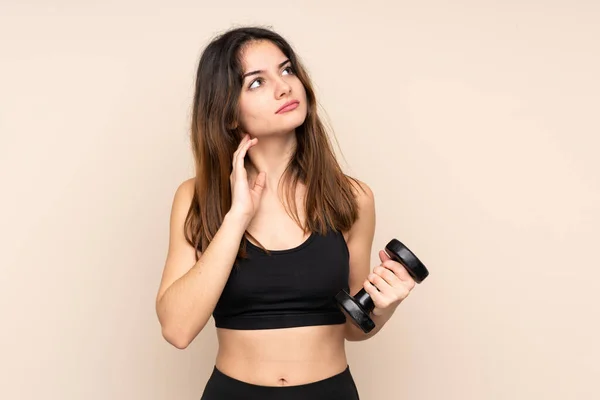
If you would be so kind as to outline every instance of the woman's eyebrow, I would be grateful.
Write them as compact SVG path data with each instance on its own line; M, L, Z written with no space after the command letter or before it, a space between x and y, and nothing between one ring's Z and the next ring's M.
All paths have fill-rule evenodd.
M244 79L249 76L252 75L261 74L259 73L264 73L264 70L255 70L257 71L253 71L245 73L242 77L242 79ZM287 59L286 60L279 64L278 67L279 69L291 60Z

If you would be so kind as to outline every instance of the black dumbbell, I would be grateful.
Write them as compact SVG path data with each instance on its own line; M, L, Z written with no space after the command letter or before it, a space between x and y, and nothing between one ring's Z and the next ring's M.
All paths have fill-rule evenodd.
M354 323L366 333L370 332L375 326L369 315L374 308L374 303L369 295L363 287L353 298L347 291L342 290L337 294L335 298L340 307L344 310ZM396 239L392 239L387 245L385 250L389 257L403 265L416 283L421 283L429 274L428 270L421 262L406 246Z

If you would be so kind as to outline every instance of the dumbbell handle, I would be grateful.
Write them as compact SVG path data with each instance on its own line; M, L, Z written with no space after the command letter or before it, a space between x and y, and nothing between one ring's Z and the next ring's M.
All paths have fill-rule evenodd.
M354 297L354 299L360 304L367 314L370 314L374 308L374 304L372 299L363 287Z

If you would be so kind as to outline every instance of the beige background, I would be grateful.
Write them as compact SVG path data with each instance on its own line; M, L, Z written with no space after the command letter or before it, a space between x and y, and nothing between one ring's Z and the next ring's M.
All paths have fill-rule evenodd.
M431 277L414 291L382 332L369 341L348 344L349 360L363 399L600 399L598 283L600 224L600 122L600 4L595 1L437 1L369 2L192 1L32 1L2 0L0 8L0 149L1 206L0 399L199 399L217 352L213 321L184 352L163 341L153 305L166 253L171 199L178 184L193 173L187 133L196 63L204 44L215 34L236 24L254 23L270 25L288 38L306 63L339 144L344 169L368 183L375 192L378 219L372 262L378 264L377 251L394 236L410 246L431 270Z

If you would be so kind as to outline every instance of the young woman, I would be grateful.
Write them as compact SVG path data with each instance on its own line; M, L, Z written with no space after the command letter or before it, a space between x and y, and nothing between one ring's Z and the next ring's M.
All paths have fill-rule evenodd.
M317 113L317 100L307 73L291 47L281 36L271 30L255 27L233 29L219 36L208 45L201 56L197 72L191 131L192 147L196 169L195 177L181 183L175 193L172 207L168 253L156 301L156 309L164 338L177 348L185 349L204 327L212 314L216 325L219 347L213 372L204 390L202 400L271 399L351 400L359 398L345 355L345 342L369 339L382 328L415 284L402 265L390 259L382 249L379 254L382 263L370 273L370 258L375 226L374 196L368 185L343 173L336 160L327 134ZM364 287L373 299L376 308L371 312L377 327L366 335L337 306L334 297L342 288L354 294Z

